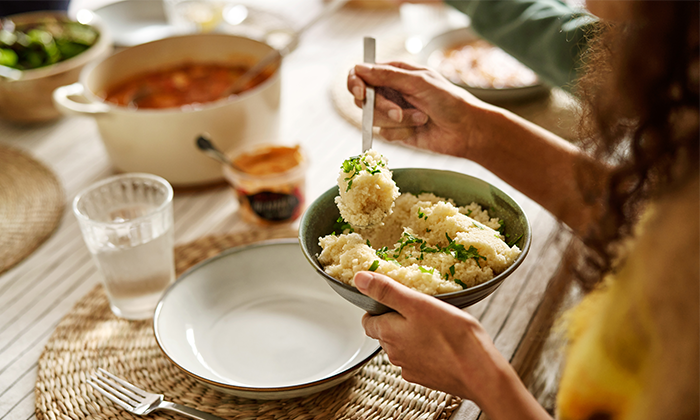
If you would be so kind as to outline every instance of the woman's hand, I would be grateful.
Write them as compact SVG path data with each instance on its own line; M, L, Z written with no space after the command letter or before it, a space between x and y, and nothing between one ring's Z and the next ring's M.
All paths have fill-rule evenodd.
M510 365L495 347L487 333L475 318L453 306L427 295L414 291L384 275L366 271L357 273L353 279L360 292L397 311L375 316L365 314L361 322L367 335L378 340L392 363L402 368L402 376L408 381L417 383L474 401L494 419L518 418L523 419L550 419L548 415L525 388Z
M465 90L451 83L435 71L398 62L374 65L358 64L351 70L347 80L347 88L354 96L356 104L361 107L366 85L372 85L379 92L375 106L374 125L380 127L380 133L386 140L399 140L410 145L440 153L466 158L478 163L515 188L537 202L579 234L585 234L593 221L598 219L602 213L604 186L610 170L603 163L592 158L577 147L546 130L508 111L480 101Z
M417 67L400 62L393 63L374 65L360 64L351 69L347 81L347 88L354 95L356 106L361 107L364 99L366 85L377 86L374 125L380 127L380 133L385 139L402 141L410 145L440 153L463 157L469 157L470 146L485 129L480 123L479 112L493 107L480 101L464 90L452 84L438 73L427 68Z

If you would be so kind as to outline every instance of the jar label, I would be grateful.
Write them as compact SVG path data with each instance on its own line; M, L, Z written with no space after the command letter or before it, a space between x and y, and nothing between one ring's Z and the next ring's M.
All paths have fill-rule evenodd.
M258 193L246 196L251 208L255 214L264 219L272 221L279 221L291 219L295 215L296 211L302 201L295 195L265 191Z

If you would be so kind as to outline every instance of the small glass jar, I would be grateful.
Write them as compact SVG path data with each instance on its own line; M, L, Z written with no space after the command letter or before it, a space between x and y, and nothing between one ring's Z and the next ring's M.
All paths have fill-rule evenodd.
M252 147L236 150L231 154L233 166L224 166L224 175L234 191L239 201L241 214L246 221L259 225L272 225L292 222L298 218L303 211L305 203L305 178L308 165L307 159L299 146L267 145L257 145Z

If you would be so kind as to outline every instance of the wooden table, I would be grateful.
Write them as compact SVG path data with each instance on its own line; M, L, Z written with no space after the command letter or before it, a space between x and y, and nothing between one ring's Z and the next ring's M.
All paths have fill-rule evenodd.
M301 144L311 160L307 178L307 200L312 200L334 184L340 163L346 158L360 152L361 132L336 112L329 93L333 84L346 73L354 57L361 57L362 36L374 36L378 43L404 35L397 9L370 9L346 6L333 16L310 29L303 38L298 49L286 58L283 65L282 118L282 136L288 142ZM68 205L58 230L30 256L0 277L0 420L34 418L34 389L38 359L46 342L57 324L76 302L100 281L100 277L83 241L75 219ZM531 369L540 331L551 319L552 301L545 297L548 287L556 288L555 276L567 241L556 235L560 230L554 218L539 206L480 166L468 160L418 151L382 141L375 141L375 148L388 157L392 167L422 167L458 171L487 180L511 195L524 209L532 223L533 239L531 251L525 262L491 297L468 309L480 319L500 350L526 378ZM51 168L62 182L68 204L77 192L96 181L114 173L93 120L86 117L66 117L44 125L21 127L0 121L0 142L26 151ZM205 235L243 231L252 228L239 217L237 202L228 188L222 187L198 192L176 194L174 203L176 243L183 243ZM299 27L323 5L319 0L299 0L291 4L280 2L278 12L287 14ZM479 416L479 409L467 400L454 415L454 419L473 419Z

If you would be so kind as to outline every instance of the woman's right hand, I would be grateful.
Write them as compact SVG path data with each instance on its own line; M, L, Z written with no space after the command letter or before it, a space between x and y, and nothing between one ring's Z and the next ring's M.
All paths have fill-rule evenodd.
M380 127L380 135L390 141L401 141L409 145L445 154L468 158L474 144L483 138L483 134L490 131L479 116L493 107L479 100L464 90L452 84L437 72L427 68L414 66L401 62L392 62L385 64L358 64L350 71L347 81L347 88L353 95L357 106L362 107L366 85L375 86L378 91L375 107L374 126Z

